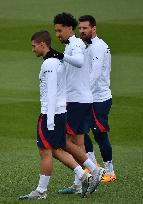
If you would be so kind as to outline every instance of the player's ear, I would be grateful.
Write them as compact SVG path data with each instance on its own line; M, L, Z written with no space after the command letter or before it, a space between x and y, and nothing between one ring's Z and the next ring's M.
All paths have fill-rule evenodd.
M73 29L73 27L71 26L67 26L67 29L70 31L74 30Z
M96 33L96 26L93 27L95 31Z
M93 26L92 29L93 33L96 33L96 26Z

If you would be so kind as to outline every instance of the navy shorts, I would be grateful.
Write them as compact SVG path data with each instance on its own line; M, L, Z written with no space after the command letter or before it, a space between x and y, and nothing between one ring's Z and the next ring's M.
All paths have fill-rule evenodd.
M93 132L97 132L98 134L98 132L102 133L107 132L110 130L108 122L108 117L112 103L112 98L103 102L94 102L92 105L92 117L91 128Z
M38 148L43 149L53 149L64 148L66 145L66 113L61 113L63 114L56 114L54 118L54 124L55 122L54 130L48 130L47 127L47 115L45 114L40 114L37 127L37 144Z
M84 103L72 102L68 102L67 107L67 121L66 128L67 134L72 135L81 134L85 134L87 131L87 118L89 118L89 114L91 111L91 104L89 103Z

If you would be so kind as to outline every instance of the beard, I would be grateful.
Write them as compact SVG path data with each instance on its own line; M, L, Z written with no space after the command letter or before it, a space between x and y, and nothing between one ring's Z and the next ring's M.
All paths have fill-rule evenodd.
M64 41L63 39L59 37L60 38L58 38L61 43L62 43L63 45Z
M81 32L80 37L81 39L86 40L87 38L86 34L82 33Z
M36 57L40 57L43 56L42 53L35 53Z
M84 34L85 33L81 33L80 36L80 37L82 40L87 42L88 41L92 38L92 36Z

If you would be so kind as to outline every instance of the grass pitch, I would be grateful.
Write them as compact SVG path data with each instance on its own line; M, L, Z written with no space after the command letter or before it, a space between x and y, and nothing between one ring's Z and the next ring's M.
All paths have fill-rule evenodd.
M73 177L71 171L58 162L54 160L54 170L49 189L49 195L48 200L32 202L30 203L56 203L60 204L99 203L119 204L143 203L142 188L143 150L143 132L142 128L143 120L143 41L143 14L142 10L143 4L141 0L131 1L127 0L118 2L112 0L108 1L98 1L90 0L87 6L87 1L83 0L63 0L62 2L57 0L49 1L44 0L41 2L37 0L22 1L16 0L10 1L6 0L0 3L0 114L1 118L0 125L0 204L11 204L25 203L16 200L18 196L29 192L34 189L38 181L39 167L39 158L35 140L37 119L40 111L39 100L38 73L41 60L36 58L31 52L30 36L37 30L49 29L53 37L53 47L59 50L64 49L56 38L52 23L53 16L62 11L70 12L77 17L84 14L90 14L95 16L97 20L97 26L98 36L103 38L110 46L112 55L111 87L113 96L113 104L110 116L110 125L111 127L110 138L113 148L113 160L118 180L114 183L105 184L101 184L98 190L87 200L75 195L58 195L56 191L61 187L71 185ZM94 146L99 162L102 163L99 151L97 145Z

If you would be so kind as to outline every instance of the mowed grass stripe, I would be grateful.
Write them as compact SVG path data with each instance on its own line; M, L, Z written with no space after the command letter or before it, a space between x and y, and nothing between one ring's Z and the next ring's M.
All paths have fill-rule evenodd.
M100 37L104 39L110 46L111 50L113 54L119 54L123 53L132 54L142 53L143 55L143 25L129 24L123 24L121 20L120 24L115 22L116 23L98 23L97 32L99 36ZM31 35L35 32L39 30L49 30L52 36L53 40L53 46L58 48L59 46L62 47L55 36L54 27L53 25L48 23L49 22L43 24L43 21L41 24L33 25L25 25L27 21L22 21L21 26L17 26L9 27L3 25L3 27L1 24L0 31L0 38L4 40L5 38L6 40L5 41L1 41L0 44L0 49L5 50L9 50L25 51L29 51L30 47L30 41Z
M141 146L143 141L142 136L142 132L141 128L142 124L142 116L143 112L142 105L142 99L131 97L119 97L113 96L113 105L110 114L109 121L111 129L110 134L109 133L112 143L115 144L132 145L136 145ZM33 138L36 133L36 127L38 116L40 112L40 101L23 101L13 102L15 101L8 103L1 103L0 110L2 119L0 125L0 135L7 137L10 135L15 138Z

